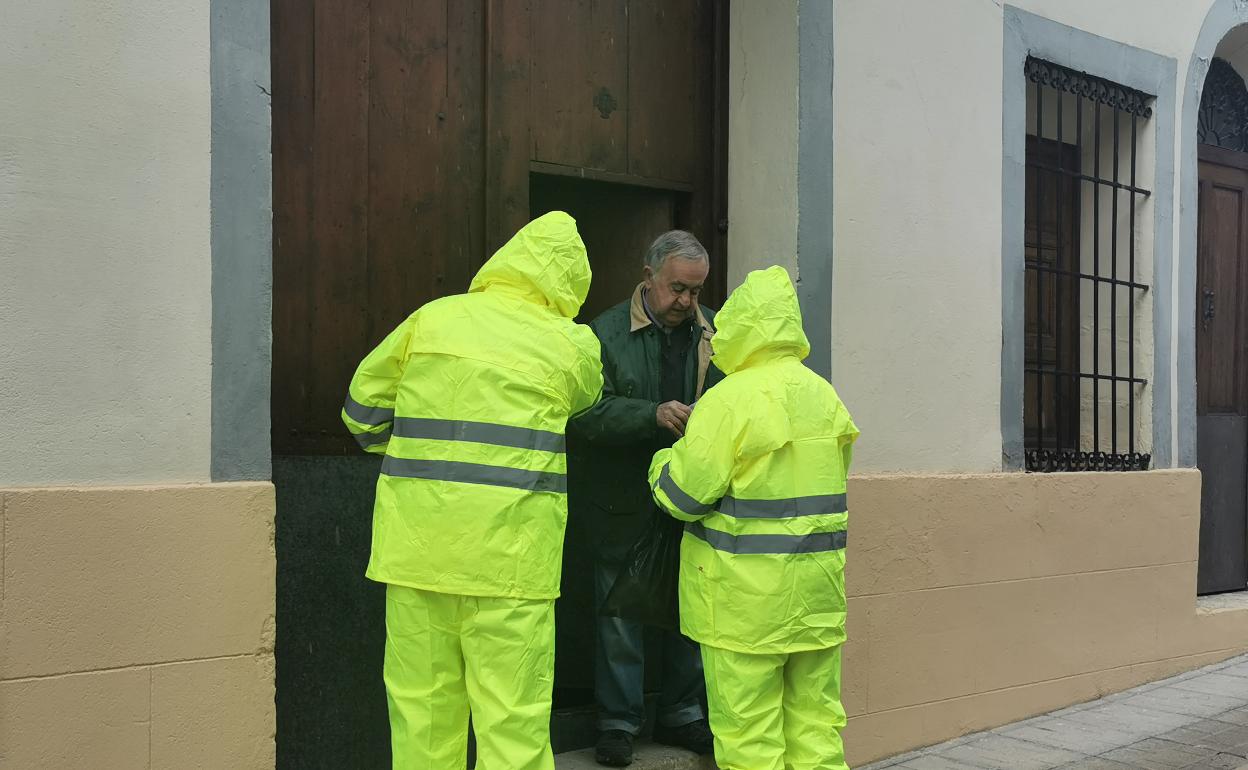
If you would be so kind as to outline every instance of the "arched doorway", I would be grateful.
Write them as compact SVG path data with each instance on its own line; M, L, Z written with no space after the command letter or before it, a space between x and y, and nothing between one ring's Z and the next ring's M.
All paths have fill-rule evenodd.
M1242 590L1248 586L1248 87L1234 63L1218 56L1212 60L1202 92L1197 124L1198 200L1195 321L1197 461L1203 475L1198 574L1198 594ZM1248 27L1238 27L1218 45L1218 54L1248 60Z

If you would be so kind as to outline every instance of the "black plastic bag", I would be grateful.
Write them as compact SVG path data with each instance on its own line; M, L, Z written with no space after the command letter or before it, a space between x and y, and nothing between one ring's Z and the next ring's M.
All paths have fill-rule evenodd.
M655 508L649 525L630 549L615 582L600 609L601 614L618 617L647 625L670 630L679 630L678 581L683 524Z

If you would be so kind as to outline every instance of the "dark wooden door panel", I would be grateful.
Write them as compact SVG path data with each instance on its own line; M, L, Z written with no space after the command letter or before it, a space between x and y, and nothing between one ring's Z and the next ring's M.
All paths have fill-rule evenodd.
M723 217L726 10L700 0L273 0L274 304L273 451L284 454L343 454L357 451L337 417L351 372L363 355L407 315L430 299L464 291L479 265L530 218L530 169L544 164L570 174L598 171L629 187L648 184L678 189L628 193L648 200L637 209L651 211L659 199L665 212L704 239L715 267L708 300L715 302L723 281L724 239L716 225ZM589 307L619 290L614 272L634 270L635 258L624 264L601 261Z
M1241 171L1204 163L1201 167L1202 180L1199 193L1201 242L1198 259L1197 344L1198 375L1198 407L1202 413L1248 414L1248 399L1243 392L1242 355L1244 266L1239 257L1245 252L1245 213L1248 209L1248 175Z
M1245 468L1248 464L1248 417L1236 415L1210 415L1198 417L1198 451L1202 473L1202 492L1198 579L1198 593L1204 594L1242 589L1248 586L1248 489L1245 485Z
M1245 301L1248 277L1248 176L1241 158L1227 158L1224 150L1213 156L1202 146L1200 167L1197 294L1196 301L1198 413L1198 464L1202 472L1202 493L1198 591L1205 593L1244 589L1248 582L1248 399L1244 347L1248 343Z
M366 264L369 340L379 340L412 311L412 303L431 300L444 280L446 255L443 244L420 238L421 223L447 200L446 175L442 173L448 89L448 4L435 0L370 0L372 13L369 131L369 234ZM435 151L422 153L405 152L415 136L425 137Z
M304 369L311 354L309 330L315 322L308 317L308 287L305 282L312 250L313 129L314 35L314 4L312 0L274 0L271 9L273 143L273 277L274 283L272 333L273 378L271 406L274 451L279 451L308 412L308 387L291 374Z
M629 172L637 176L687 182L695 180L697 169L709 159L710 127L704 116L710 113L712 49L710 1L690 0L674 3L669 0L632 0L629 4Z
M629 30L629 3L618 0L534 0L532 23L533 50L531 95L533 115L541 117L532 126L532 160L621 173L627 173Z
M422 209L416 208L416 238L441 244L443 257L441 278L436 274L430 298L465 291L476 271L486 257L486 213L482 182L485 177L487 160L485 152L486 121L481 107L486 95L486 61L482 53L485 42L485 0L461 0L447 4L448 35L447 108L439 123L442 128L440 151L445 160L439 168L444 177L445 204L441 211L446 225L420 220ZM406 153L421 152L419 145L410 136Z
M368 144L370 37L369 3L364 0L316 0L312 156L312 252L293 266L299 271L293 278L308 290L308 300L295 310L305 324L300 342L305 355L316 361L313 367L306 358L293 386L303 400L300 423L291 439L316 444L341 434L340 421L331 406L343 398L330 395L349 379L360 352L368 343L368 281L362 258L368 249ZM291 281L292 275L274 276L277 282Z
M505 243L510 236L527 221L529 212L528 179L533 121L530 93L532 59L531 34L532 1L528 0L486 0L486 38L482 53L486 57L485 93L485 145L486 163L484 185L486 237L484 253L479 256L477 265Z

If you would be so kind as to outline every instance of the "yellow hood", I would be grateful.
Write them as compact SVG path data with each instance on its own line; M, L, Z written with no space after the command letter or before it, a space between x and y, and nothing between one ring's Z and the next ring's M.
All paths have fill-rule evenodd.
M809 343L803 330L798 300L790 278L783 267L774 266L749 273L744 283L733 292L715 318L717 330L711 342L714 353L712 361L725 374L787 356L803 359L810 353Z
M574 219L565 212L554 211L537 218L522 228L482 266L470 285L469 293L491 290L501 290L553 308L564 317L575 318L585 300L590 286L591 272L585 247L577 231Z

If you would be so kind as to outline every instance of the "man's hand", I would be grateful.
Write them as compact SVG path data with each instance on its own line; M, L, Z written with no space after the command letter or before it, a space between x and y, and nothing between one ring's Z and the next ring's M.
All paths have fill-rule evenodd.
M683 437L686 425L692 410L690 407L678 401L669 401L658 406L656 414L656 422L660 427L668 429L678 438Z

